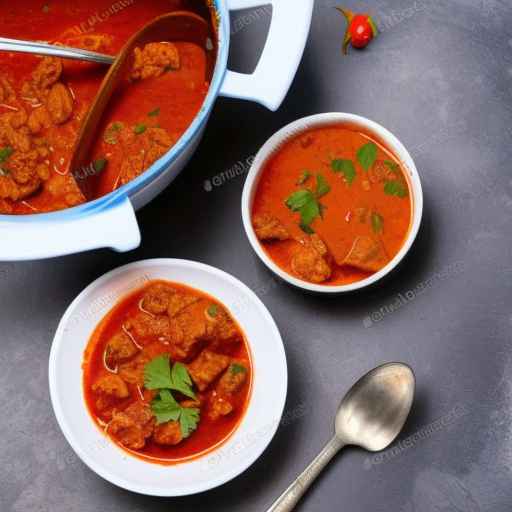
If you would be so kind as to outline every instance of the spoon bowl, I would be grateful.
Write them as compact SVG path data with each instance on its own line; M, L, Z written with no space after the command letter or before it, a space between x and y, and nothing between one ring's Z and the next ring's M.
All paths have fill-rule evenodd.
M335 422L335 431L338 438L346 444L357 445L369 451L378 451L382 450L392 443L403 427L410 411L414 397L415 381L413 372L407 365L400 363L390 363L378 367L368 373L355 383L342 400L337 412Z

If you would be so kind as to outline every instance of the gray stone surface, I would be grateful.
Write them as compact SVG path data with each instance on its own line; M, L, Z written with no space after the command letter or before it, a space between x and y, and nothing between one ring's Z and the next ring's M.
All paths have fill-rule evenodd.
M187 169L170 188L138 214L144 237L141 249L125 255L102 251L43 262L0 265L0 512L64 512L263 511L324 444L331 432L331 417L342 394L361 373L382 362L401 359L414 367L419 385L416 402L400 444L377 456L349 449L336 460L303 501L298 510L321 512L334 510L385 512L509 511L512 505L512 247L511 240L512 190L512 7L508 0L390 0L346 1L347 6L372 10L383 31L369 50L342 58L339 49L344 24L333 8L335 0L317 0L311 35L298 76L282 109L274 114L252 104L228 100L218 101L202 145ZM66 306L85 286L108 270L138 259L168 256L199 260L227 270L251 286L269 308L281 330L288 354L290 383L285 419L270 447L253 467L233 482L206 494L182 499L153 499L121 491L95 475L77 459L58 429L48 397L47 360L54 330ZM275 130L298 117L324 111L354 112L372 118L392 130L409 149L421 174L426 198L423 228L409 257L387 281L364 293L329 300L308 296L274 280L252 252L241 227L240 206L243 174L205 191L204 182L248 159ZM253 67L268 24L268 17L262 12L248 24L240 21L233 42L231 64L244 71ZM410 301L397 307L397 295L409 293Z

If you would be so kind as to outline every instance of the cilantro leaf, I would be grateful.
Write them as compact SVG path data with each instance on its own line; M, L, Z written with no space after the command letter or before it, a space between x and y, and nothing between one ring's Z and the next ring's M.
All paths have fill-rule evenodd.
M301 174L297 182L297 185L301 185L305 183L311 176L311 174L309 171L305 170L301 173Z
M6 161L12 154L14 151L13 147L7 146L0 149L0 163L2 163Z
M357 159L359 163L363 168L364 170L368 171L373 165L376 159L377 155L377 148L376 144L372 142L368 142L360 148L357 152Z
M317 174L316 191L316 197L319 198L328 193L331 189L330 185L328 183L323 175L319 174Z
M195 399L196 395L192 389L192 381L188 372L187 368L181 363L176 362L173 366L171 372L171 384L169 387L173 390L177 391L190 398Z
M371 222L372 228L375 233L380 233L383 229L383 224L384 220L382 216L376 212L372 212L371 217Z
M171 388L172 384L169 355L163 355L155 358L145 365L144 370L144 386L149 390Z
M404 198L408 196L407 187L400 181L396 180L386 181L384 187L384 191L386 195L396 196L400 198Z
M356 176L356 172L354 164L351 160L343 159L336 159L331 161L331 167L334 172L339 172L343 173L345 179L349 186L351 185Z
M207 314L211 317L216 317L218 313L218 306L215 304L211 304L207 309Z
M160 108L158 107L156 108L147 114L150 117L155 117L159 115L160 113Z
M308 225L306 225L301 222L299 225L300 229L305 232L305 233L310 235L315 233L315 231Z
M397 172L399 169L399 165L394 162L389 160L385 160L384 163L392 172Z
M96 159L93 163L94 170L98 173L102 172L106 166L108 162L106 158L98 158L100 159Z
M197 429L197 425L199 421L200 417L200 410L197 408L183 408L182 406L179 419L180 423L181 430L183 438L189 437L191 433Z
M238 363L232 363L229 368L230 373L234 375L247 372L247 368L244 366Z
M179 419L182 409L179 403L175 400L170 391L165 389L160 391L159 395L152 401L151 406L152 411L156 418L158 424L164 423L170 421L176 421Z
M305 225L309 225L316 217L320 215L320 210L318 202L314 199L302 206L299 211L301 216L301 223Z
M295 192L291 194L285 202L286 205L293 211L298 211L305 205L310 202L315 200L313 193L310 190L304 189Z
M145 124L141 123L135 125L133 129L134 133L137 135L143 134L146 130L147 128Z

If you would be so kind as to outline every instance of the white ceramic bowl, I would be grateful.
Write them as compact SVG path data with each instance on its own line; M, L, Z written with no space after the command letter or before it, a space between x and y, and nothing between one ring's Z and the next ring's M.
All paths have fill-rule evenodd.
M393 270L405 256L410 249L417 235L421 223L423 207L423 196L420 178L412 158L400 141L389 131L377 123L361 116L345 113L325 113L302 118L284 127L270 138L259 151L256 156L249 172L244 186L242 198L242 214L244 227L249 241L257 255L270 270L287 282L297 287L308 291L326 294L333 294L349 292L366 287L378 281ZM412 220L406 240L400 250L390 262L381 270L362 280L350 284L334 286L309 283L297 278L281 269L267 254L263 249L255 234L251 220L251 215L254 197L261 174L269 160L290 140L308 130L320 127L340 124L349 124L354 127L360 127L364 132L375 136L385 144L401 162L407 174L412 196Z
M258 458L274 436L281 418L287 393L287 368L285 354L280 334L269 312L255 294L242 283L224 272L200 263L173 259L155 259L130 264L110 272L87 287L71 304L60 322L52 346L49 365L49 379L51 399L58 422L68 442L83 462L99 475L117 486L142 494L168 497L194 494L219 486L240 474ZM96 326L120 298L152 279L162 279L184 283L214 296L227 306L248 337L254 370L252 391L248 408L238 428L224 444L198 459L171 466L154 464L129 455L104 435L95 424L89 414L83 396L81 363L87 343Z

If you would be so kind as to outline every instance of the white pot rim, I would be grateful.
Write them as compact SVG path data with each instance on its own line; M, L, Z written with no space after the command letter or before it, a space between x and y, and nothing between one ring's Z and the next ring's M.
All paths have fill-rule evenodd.
M84 289L71 304L61 319L52 344L49 362L49 381L51 402L60 428L74 451L87 466L104 479L120 487L140 494L165 497L191 495L222 485L242 473L258 459L275 435L283 413L287 392L287 365L283 343L277 327L269 312L257 296L239 280L221 270L198 262L176 259L152 259L132 263L108 272ZM253 363L254 373L250 400L241 422L233 433L220 446L198 458L175 465L165 466L148 462L128 454L105 436L90 417L83 397L81 364L84 350L89 338L77 339L76 332L92 333L97 323L112 307L120 297L110 292L112 303L106 303L104 308L89 315L87 306L96 304L95 297L106 297L104 289L113 290L112 286L124 286L142 276L148 276L147 280L168 279L163 268L172 276L182 273L207 285L201 287L187 279L171 279L205 291L219 299L233 312L233 305L239 305L235 317L247 335ZM270 409L266 420L258 419L262 414L263 403ZM218 293L211 289L218 287ZM272 370L266 368L269 363Z
M285 126L277 132L261 147L254 160L247 176L243 190L241 207L243 224L246 234L253 249L263 263L273 272L282 279L295 287L311 292L330 295L352 292L373 285L394 270L410 250L417 236L421 223L423 211L423 193L420 178L414 162L410 154L396 136L379 124L362 116L348 113L331 112L313 115L299 119ZM412 195L412 220L406 240L394 258L384 267L379 271L366 278L356 282L344 285L325 285L310 283L297 278L281 269L265 252L256 236L252 225L251 214L254 197L261 174L267 162L285 143L306 131L323 126L333 125L349 123L355 126L359 126L369 134L373 134L387 146L401 162L406 172Z

